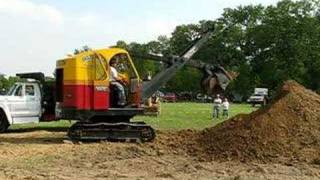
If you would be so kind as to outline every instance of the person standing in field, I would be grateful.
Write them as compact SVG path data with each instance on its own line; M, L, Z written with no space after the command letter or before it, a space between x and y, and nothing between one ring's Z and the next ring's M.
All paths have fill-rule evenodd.
M222 101L222 106L223 112L222 116L226 118L229 118L229 103L227 98L224 98L223 103Z
M214 98L213 107L213 118L219 118L220 110L220 108L222 101L219 94L217 94L215 100Z

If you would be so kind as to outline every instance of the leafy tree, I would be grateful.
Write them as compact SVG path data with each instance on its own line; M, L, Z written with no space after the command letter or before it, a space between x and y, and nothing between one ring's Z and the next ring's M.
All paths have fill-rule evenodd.
M0 75L0 90L5 89L7 89L9 83L7 79L6 79L4 75Z
M132 43L128 44L122 41L118 42L117 45L124 48L141 52L150 52L167 55L171 54L180 55L200 33L202 27L210 22L215 25L215 36L211 38L207 44L196 54L194 58L212 64L221 65L229 70L238 72L239 76L228 88L229 93L236 93L247 97L251 93L254 87L266 87L273 91L286 80L293 79L314 90L320 91L320 7L320 2L317 0L303 0L299 1L283 0L274 5L265 7L261 5L240 6L233 9L227 8L219 19L212 22L204 20L194 24L181 25L177 26L169 38L165 36L159 36L158 39L145 44ZM200 91L199 81L201 76L201 72L190 68L183 68L166 86L167 91L183 91L187 90ZM141 60L135 60L138 69L143 75L148 71L154 73L158 72L163 66L162 64Z

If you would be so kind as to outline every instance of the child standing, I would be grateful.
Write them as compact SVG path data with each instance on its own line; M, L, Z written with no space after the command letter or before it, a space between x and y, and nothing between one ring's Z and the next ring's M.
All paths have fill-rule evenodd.
M219 118L220 110L220 108L222 101L219 94L218 93L215 99L214 98L213 111L213 118Z
M229 103L227 98L224 98L224 101L222 103L223 112L222 116L228 118L229 118Z

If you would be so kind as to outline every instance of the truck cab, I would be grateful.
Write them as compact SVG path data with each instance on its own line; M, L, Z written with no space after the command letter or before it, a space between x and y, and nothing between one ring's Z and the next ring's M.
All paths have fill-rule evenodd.
M266 88L256 88L255 87L254 92L248 99L247 102L251 104L252 104L253 108L256 104L261 104L259 105L264 106L267 104L268 98L268 89Z
M35 81L31 82L18 82L13 85L5 96L0 96L0 132L7 130L8 127L13 124L32 123L30 122L38 123L42 115L41 100L41 91L39 83Z

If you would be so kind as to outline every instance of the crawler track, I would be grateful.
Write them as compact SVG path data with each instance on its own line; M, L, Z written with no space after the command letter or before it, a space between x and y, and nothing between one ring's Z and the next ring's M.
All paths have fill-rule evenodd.
M68 132L68 135L70 139L78 141L88 141L93 140L91 141L100 140L119 141L138 142L148 142L152 141L155 137L155 133L153 128L143 122L135 122L105 123L101 122L97 123L90 123L78 122L71 126Z

